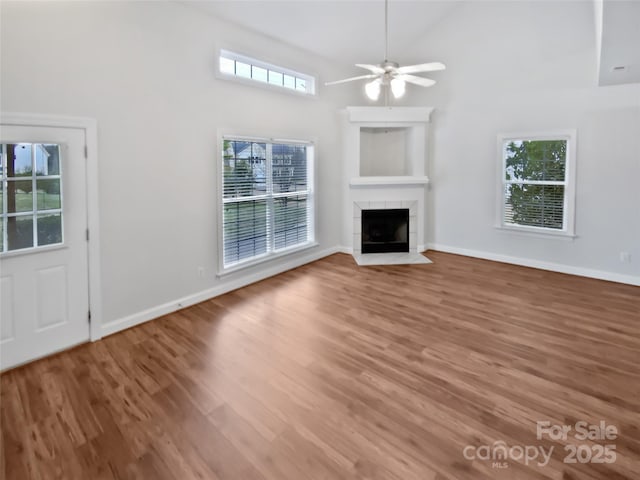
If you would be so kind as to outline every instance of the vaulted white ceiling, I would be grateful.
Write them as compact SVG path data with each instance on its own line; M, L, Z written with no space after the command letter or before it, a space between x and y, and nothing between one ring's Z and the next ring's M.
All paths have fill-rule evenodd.
M258 1L197 1L188 3L244 28L248 28L345 65L367 62L379 63L384 57L384 0L342 0L334 1L302 0L292 1L262 0ZM427 1L389 0L389 58L399 61L412 60L431 61L420 57L424 51L424 45L415 49L415 41L424 37L459 6L461 2L451 1Z
M384 58L384 0L195 0L185 0L186 4L210 13L232 24L261 33L331 60L337 65L347 68L355 63L379 63ZM599 67L599 85L640 82L640 0L582 0L594 3L594 33L598 47L598 58L594 58L594 69ZM470 0L389 0L389 59L405 64L438 60L438 52L429 52L428 35L437 33L438 26L449 19ZM571 27L571 19L567 19L567 27ZM613 69L622 65L625 69Z

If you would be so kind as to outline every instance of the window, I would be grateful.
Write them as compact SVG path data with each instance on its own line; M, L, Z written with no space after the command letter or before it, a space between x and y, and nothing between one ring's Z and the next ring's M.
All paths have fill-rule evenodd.
M501 227L535 232L573 235L574 213L575 163L575 131L551 134L499 136L499 145L501 161L500 222Z
M222 155L223 263L224 269L249 261L268 257L298 247L309 245L313 242L313 205L312 190L313 146L309 143L285 142L261 140L246 140L235 138L224 138Z
M221 49L219 59L219 70L223 74L246 79L264 84L311 95L315 95L315 77L297 72L224 50Z
M17 143L17 144L1 144L0 167L1 171L0 200L0 253L63 243L62 215L62 198L60 150L59 145L45 144Z

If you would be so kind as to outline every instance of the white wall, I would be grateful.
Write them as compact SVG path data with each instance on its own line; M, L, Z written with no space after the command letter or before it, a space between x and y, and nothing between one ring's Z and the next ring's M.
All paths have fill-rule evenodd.
M161 2L2 3L1 98L3 111L95 117L98 121L103 317L107 332L176 308L175 301L204 292L203 296L280 268L282 262L275 261L223 279L216 278L217 262L216 188L217 130L223 128L254 135L275 134L290 138L311 138L316 140L318 217L317 236L320 246L293 259L315 255L339 244L339 224L332 216L342 203L337 189L339 170L339 133L336 124L338 106L347 104L339 89L321 93L321 98L306 98L216 79L217 48L227 48L305 72L317 72L340 77L326 62L307 53L222 22L198 10L180 4ZM205 267L205 278L198 278L197 267Z
M408 93L416 103L437 107L432 120L432 149L428 175L432 182L429 198L428 231L429 241L437 246L496 258L501 256L567 266L576 271L599 271L623 278L640 280L640 84L597 88L597 60L592 2L537 2L464 2L437 28L418 43L424 46L424 60L442 60L449 68L438 76L439 83L431 89L421 91L414 88ZM509 233L496 229L496 186L497 180L496 137L499 133L554 130L576 128L578 133L577 164L576 240L571 241ZM620 251L631 252L632 263L620 263Z

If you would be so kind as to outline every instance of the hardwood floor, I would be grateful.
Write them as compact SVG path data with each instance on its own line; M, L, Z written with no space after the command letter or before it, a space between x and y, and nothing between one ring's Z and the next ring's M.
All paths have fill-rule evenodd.
M2 469L5 479L110 479L115 478L245 480L363 479L379 480L482 479L639 479L640 472L640 288L429 251L433 265L358 267L350 256L338 254L140 326L1 375ZM616 440L578 441L573 429L566 440L536 439L537 420L559 425L603 421L619 430ZM518 457L518 447L555 448L546 467L517 458L484 461L482 445L493 447L500 440ZM615 463L563 463L566 445L581 445L579 455L600 458L597 445L615 444Z

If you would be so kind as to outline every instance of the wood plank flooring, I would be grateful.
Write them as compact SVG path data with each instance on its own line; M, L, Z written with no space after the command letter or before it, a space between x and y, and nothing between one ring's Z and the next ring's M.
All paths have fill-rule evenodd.
M338 254L140 326L8 372L1 376L1 468L5 479L161 479L272 480L368 479L372 480L511 479L640 479L640 288L507 265L430 251L431 265L357 267L350 256ZM577 441L571 432L566 440L536 439L536 420L559 425L602 421L619 429L616 440ZM498 461L464 458L465 447L476 454L502 440L507 446L555 448L546 467L517 458ZM615 444L615 463L564 463L566 445L585 445L589 455L598 445Z

